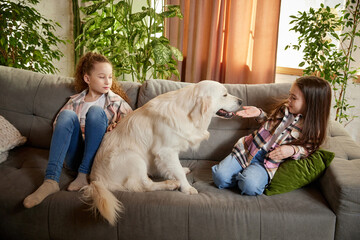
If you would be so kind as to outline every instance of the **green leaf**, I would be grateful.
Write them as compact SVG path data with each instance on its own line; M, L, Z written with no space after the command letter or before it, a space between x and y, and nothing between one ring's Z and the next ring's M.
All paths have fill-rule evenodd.
M169 11L165 11L160 14L162 16L166 18L176 17L174 16L176 16L176 12L175 11L167 10Z
M154 57L156 64L162 65L167 63L170 60L172 52L171 51L169 48L160 43L158 44L157 44L153 47L153 51Z
M183 55L181 51L177 48L172 46L170 46L172 54L173 54L178 61L183 61Z
M96 18L92 18L88 20L87 20L83 26L84 31L85 31L93 25L95 24L95 22Z
M147 13L145 12L138 12L130 15L130 19L132 22L136 22L141 21L145 16L146 18Z
M108 17L104 18L101 20L100 27L103 30L109 29L108 28L113 26L115 21L115 18L111 17Z
M116 12L120 14L121 16L125 16L130 12L131 8L127 2L123 1L119 1L115 6Z
M180 5L168 5L165 7L167 7L169 11L171 11L175 12L175 16L181 19L183 18L183 14L182 16Z
M106 0L105 2L101 2L95 3L89 6L85 7L81 7L80 9L84 14L89 15L90 15L100 9L108 4Z
M98 36L99 36L102 31L100 28L98 28L96 29L90 33L90 36L93 38L97 37Z

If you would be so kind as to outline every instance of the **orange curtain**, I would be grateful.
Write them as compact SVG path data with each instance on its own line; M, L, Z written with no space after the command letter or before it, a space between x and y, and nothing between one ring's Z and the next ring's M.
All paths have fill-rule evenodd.
M276 53L280 7L280 0L166 0L167 5L180 5L184 18L180 20L176 18L167 19L165 23L165 35L170 41L171 45L178 47L184 55L184 60L177 65L181 75L181 81L196 82L207 79L215 80L224 83L245 83L249 84L264 83L273 83L275 78L276 60Z

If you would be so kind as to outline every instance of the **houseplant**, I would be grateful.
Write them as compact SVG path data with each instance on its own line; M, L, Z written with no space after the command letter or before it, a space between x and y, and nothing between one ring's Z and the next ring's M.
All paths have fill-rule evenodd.
M147 5L142 7L142 11L134 13L132 11L133 0L116 1L112 0L101 1L97 0L87 1L90 5L80 8L82 12L86 15L82 22L82 32L76 39L79 43L76 49L77 50L83 47L88 50L93 51L97 51L107 56L113 64L115 75L124 79L126 74L130 75L132 80L142 82L149 78L169 78L173 74L179 77L179 73L177 69L177 60L182 61L182 53L176 48L170 45L168 39L163 36L157 38L156 34L163 32L163 27L164 19L168 17L183 17L180 10L179 6L173 5L167 6L167 10L164 10L160 13L156 13L149 0L147 1Z
M352 56L358 47L355 43L355 39L360 37L360 0L347 0L343 10L338 10L340 5L336 5L333 9L328 6L321 4L319 9L310 8L308 12L299 12L297 16L289 16L294 19L289 23L294 25L290 30L299 34L298 43L287 45L285 49L291 47L296 50L302 49L304 54L303 61L299 64L299 68L305 66L304 74L309 75L315 74L327 80L332 86L335 103L334 106L336 113L335 120L346 124L356 117L348 115L348 109L355 107L347 103L346 92L348 85L352 80L357 78L356 74L360 67L353 67L351 63L355 61ZM340 13L338 17L337 11Z
M0 30L1 34L0 39L0 65L10 66L12 67L26 69L43 73L55 73L59 71L52 63L54 59L58 60L64 55L57 46L61 43L65 44L64 40L56 36L55 32L56 26L60 27L59 23L47 19L31 6L37 4L40 0L19 0L15 1L5 0L0 1Z

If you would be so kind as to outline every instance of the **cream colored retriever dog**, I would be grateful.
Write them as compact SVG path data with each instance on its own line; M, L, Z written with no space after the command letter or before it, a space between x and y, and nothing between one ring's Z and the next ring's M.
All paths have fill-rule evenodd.
M184 194L197 194L197 190L189 184L185 174L191 171L187 168L182 168L179 159L179 152L186 151L189 147L194 148L198 147L202 141L209 138L208 127L212 117L218 115L225 118L231 117L240 107L242 103L240 99L227 93L227 89L218 82L206 80L196 84L191 84L183 88L160 95L150 101L130 114L119 123L114 130L106 134L97 152L90 176L90 185L83 188L83 197L91 206L94 210L98 209L101 215L111 224L115 224L119 213L123 211L123 204L110 192L119 191L132 191L137 192L180 189ZM169 180L158 182L152 181L148 176L160 176Z

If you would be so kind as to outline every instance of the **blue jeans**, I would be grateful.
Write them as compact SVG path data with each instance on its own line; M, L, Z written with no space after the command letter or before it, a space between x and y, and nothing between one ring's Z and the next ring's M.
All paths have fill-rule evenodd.
M86 114L85 127L85 141L83 138L77 114L73 111L69 110L65 110L61 111L58 117L52 137L48 163L45 175L45 179L51 179L59 182L60 177L63 165L71 170L81 172L89 175L95 155L105 133L108 125L108 119L103 109L98 106L91 106Z
M217 187L221 189L226 188L232 188L237 185L243 195L261 195L269 182L269 177L267 172L263 164L264 158L267 152L261 149L260 149L256 155L253 158L250 164L247 168L243 169L236 159L232 154L229 155L217 165L212 166L212 174L214 182Z

